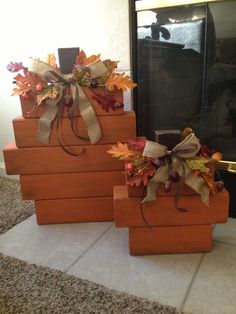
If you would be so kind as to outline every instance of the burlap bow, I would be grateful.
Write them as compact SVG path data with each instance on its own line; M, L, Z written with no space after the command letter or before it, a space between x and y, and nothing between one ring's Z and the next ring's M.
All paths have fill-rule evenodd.
M146 196L141 202L146 202L151 201L156 199L156 191L160 183L165 183L169 178L169 173L171 169L175 170L182 178L185 184L192 188L196 192L201 195L202 201L207 205L209 205L209 190L204 180L200 177L193 175L192 171L187 164L184 159L194 157L198 152L201 146L197 137L192 133L183 140L183 141L178 144L169 152L167 147L151 141L147 141L144 150L143 155L155 159L161 157L168 156L170 161L171 162L167 162L162 166L160 166L153 177L148 181L147 188L147 192Z
M47 98L46 102L47 108L43 115L39 118L39 124L38 139L44 143L49 145L49 141L51 132L51 124L57 116L59 108L58 105L62 97L63 97L64 89L69 86L71 89L71 95L73 100L73 104L69 111L70 116L74 116L77 109L78 108L87 128L89 139L92 144L96 143L102 136L100 125L93 108L90 102L85 94L82 89L77 82L72 79L72 74L63 74L48 64L41 61L37 59L34 59L29 71L40 76L47 81L51 82L58 87L59 95L56 99ZM90 74L90 78L95 78L104 75L107 71L105 65L99 60L87 66L87 68ZM85 136L81 138L86 139Z

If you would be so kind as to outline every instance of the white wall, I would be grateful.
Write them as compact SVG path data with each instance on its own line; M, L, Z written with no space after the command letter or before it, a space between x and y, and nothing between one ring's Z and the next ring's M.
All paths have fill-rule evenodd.
M27 63L30 57L38 57L42 59L46 58L47 54L52 52L57 54L57 48L62 47L81 47L88 55L101 53L101 58L104 59L120 60L118 70L130 72L130 52L129 29L128 0L69 0L65 1L51 0L43 0L39 1L31 0L23 0L19 1L15 0L3 0L0 4L1 53L0 54L0 150L6 144L14 140L12 125L12 119L20 114L20 109L19 98L15 96L11 96L13 75L6 70L6 65L11 61L18 62L22 61ZM3 161L2 152L0 155L0 166ZM126 105L130 105L129 96L126 100Z

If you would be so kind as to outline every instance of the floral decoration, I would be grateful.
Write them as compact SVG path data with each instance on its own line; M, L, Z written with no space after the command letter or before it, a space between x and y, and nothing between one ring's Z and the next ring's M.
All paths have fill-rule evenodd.
M39 128L37 138L46 145L50 145L51 127L55 121L58 141L63 150L74 156L79 156L84 150L79 154L72 152L63 144L59 134L59 129L64 108L70 121L71 129L74 135L81 140L89 140L91 144L98 142L102 136L102 129L91 102L83 88L86 87L92 91L92 99L96 100L107 113L110 109L114 111L124 106L124 104L117 101L114 94L118 90L125 91L133 88L137 85L124 73L116 73L115 70L118 62L109 59L101 61L100 55L93 55L88 57L83 50L76 57L70 73L63 73L57 65L55 54L49 54L45 62L38 59L34 59L29 69L20 62L12 62L8 64L7 69L12 72L17 74L14 79L13 95L19 95L26 99L30 98L31 94L36 95L36 105L32 108L31 112L45 102L46 108L39 120ZM87 130L87 135L79 135L75 122L78 111L85 123ZM102 94L98 87L103 86Z
M125 168L127 176L127 184L137 186L143 185L147 187L151 183L163 183L165 191L169 192L171 189L172 182L180 182L182 180L188 185L198 192L198 185L204 183L206 191L214 194L224 188L224 182L220 179L215 182L215 170L217 162L222 159L222 154L211 149L206 146L201 144L197 147L196 154L194 153L192 157L184 158L179 156L175 157L174 150L167 153L156 158L152 158L146 154L145 149L147 142L143 140L144 141L128 141L125 143L117 143L116 145L112 145L108 153L114 157L125 161ZM185 128L181 133L181 144L191 136L195 136L191 128ZM195 178L197 184L192 186L184 176L188 177ZM182 144L182 151L189 149L185 143L185 148ZM207 203L207 196L204 200L204 196L201 198ZM165 146L159 145L162 149ZM157 143L153 145L158 145Z
M76 58L71 77L72 81L78 84L82 87L90 87L94 92L93 98L100 104L105 111L114 110L123 107L123 103L117 103L112 93L118 90L126 91L128 89L132 89L137 85L124 73L116 73L115 70L117 67L118 62L108 59L103 61L100 59L100 55L92 55L87 57L84 51L81 51ZM14 78L15 87L13 89L13 95L20 95L26 99L30 99L30 92L36 93L37 97L37 105L40 105L45 99L54 99L58 98L60 92L55 80L50 77L43 77L37 74L31 72L29 68L25 67L21 62L11 62L7 67L8 70L17 74ZM95 78L91 76L90 65L99 61L102 62L106 70L103 74ZM55 69L55 72L61 72L57 64L55 55L50 53L44 63ZM96 86L104 86L107 92L104 96L96 92ZM65 97L65 105L70 105L71 101L70 92L68 88Z

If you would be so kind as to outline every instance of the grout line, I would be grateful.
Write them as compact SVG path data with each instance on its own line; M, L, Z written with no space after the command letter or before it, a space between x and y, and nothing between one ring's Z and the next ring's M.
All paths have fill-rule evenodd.
M213 239L213 242L216 242L228 245L232 246L236 246L236 244L226 242L218 240Z
M82 257L84 257L87 252L93 247L94 247L97 242L104 236L106 232L110 230L113 225L113 223L96 239L84 252L83 250L83 252L79 257L72 262L72 264L67 267L63 272L67 273Z
M189 286L185 295L182 302L180 307L180 311L183 312L183 309L186 303L188 297L190 293L190 291L193 285L193 283L196 277L202 263L205 255L205 253L203 253L198 264L194 273L190 281Z

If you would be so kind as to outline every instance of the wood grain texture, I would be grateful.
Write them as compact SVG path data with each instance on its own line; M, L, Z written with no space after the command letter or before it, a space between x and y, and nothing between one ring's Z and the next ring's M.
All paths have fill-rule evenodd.
M102 138L95 144L106 144L115 143L119 141L127 141L127 139L134 139L136 136L136 121L134 112L126 112L122 115L106 116L99 116L99 122L101 127L102 133ZM13 119L13 125L16 145L20 148L29 147L36 147L47 146L37 139L38 127L39 119L25 119L21 117L16 117L18 118ZM87 145L91 142L83 140L77 138L73 133L71 129L70 122L68 118L61 118L61 128L60 132L62 140L64 144L69 146L82 145ZM84 122L81 117L77 117L75 120L79 134L83 136L87 136L86 128ZM50 140L50 146L59 146L56 131L56 127L53 123L52 130Z
M30 99L27 100L22 97L20 97L21 109L23 117L27 119L30 118L39 118L45 112L46 106L45 102L44 102L34 110L32 112L32 110L36 104L36 94L31 93L30 95ZM109 112L106 112L97 101L92 98L93 92L93 90L89 89L91 88L85 87L83 89L86 95L89 99L92 105L97 116L106 115L119 115L124 113L124 109L123 108L117 109L119 110L114 111L110 109ZM122 103L123 103L123 93L121 90L114 93L112 94L117 102ZM97 87L94 91L102 95L106 93L111 94L110 92L106 92L104 87ZM67 113L65 109L62 116L67 116ZM77 115L80 115L79 111Z
M156 200L143 204L143 213L146 220L149 225L154 226L195 225L218 223L223 223L227 222L229 205L229 193L225 189L221 192L210 196L210 205L209 207L203 204L199 195L189 195L181 196L179 202L179 207L185 207L189 212L181 212L176 209L174 205L174 196L158 196ZM141 203L140 198L129 198L127 188L126 186L114 186L114 219L117 227L136 227L147 226L143 218L141 210Z
M129 228L129 249L131 255L148 255L155 254L178 253L185 253L208 252L212 249L212 225L191 225L189 226L172 226L149 228Z
M36 218L38 224L54 224L69 223L88 222L109 221L113 221L113 197L99 197L95 198L90 198L85 198L63 199L41 200L36 200L35 203Z
M28 200L53 199L75 198L86 197L105 197L113 195L113 186L124 184L125 179L124 172L120 171L108 171L104 172L93 172L73 173L55 174L33 175L24 175L20 176L21 191L23 199Z
M45 147L23 148L17 148L15 143L10 143L4 147L3 152L7 174L11 175L14 174L43 174L60 173L83 172L106 171L124 171L124 163L115 158L112 158L110 154L108 154L106 150L110 149L110 145L89 145L83 146L85 152L79 156L72 156L63 151L60 147ZM77 152L81 151L82 146L73 146L72 151Z

